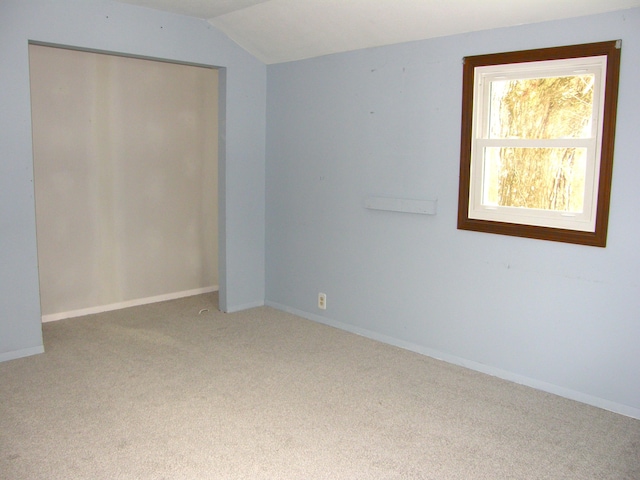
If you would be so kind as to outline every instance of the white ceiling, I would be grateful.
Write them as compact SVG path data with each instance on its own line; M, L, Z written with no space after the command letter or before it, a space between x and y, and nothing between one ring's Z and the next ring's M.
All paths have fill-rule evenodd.
M221 30L242 47L267 64L279 63L358 49L488 29L594 14L640 6L640 0L117 0L123 2L205 19Z

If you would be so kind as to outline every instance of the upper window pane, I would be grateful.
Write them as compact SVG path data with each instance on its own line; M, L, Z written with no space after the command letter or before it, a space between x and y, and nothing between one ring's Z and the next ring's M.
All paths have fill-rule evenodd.
M494 80L490 82L490 131L489 138L504 139L541 139L590 138L593 134L592 127L595 75L591 74L581 74L579 75L505 80Z

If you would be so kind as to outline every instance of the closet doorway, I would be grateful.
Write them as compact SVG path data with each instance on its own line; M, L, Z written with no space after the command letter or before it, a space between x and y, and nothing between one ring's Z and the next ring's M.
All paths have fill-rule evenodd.
M213 68L31 44L29 48L31 86L37 239L42 321L52 320L218 290L218 71Z

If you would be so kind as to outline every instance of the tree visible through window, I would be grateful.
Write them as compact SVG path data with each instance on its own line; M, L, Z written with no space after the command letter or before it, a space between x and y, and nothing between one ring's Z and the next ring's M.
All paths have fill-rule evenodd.
M465 58L464 77L461 167L458 227L464 229L605 246L613 149L613 139L620 51L618 42L603 43Z
M547 139L552 138L583 138L589 135L593 102L593 75L580 75L572 77L562 77L494 82L491 102L496 108L495 116L492 120L492 136L507 138ZM585 153L583 149L569 148L525 148L503 147L491 152L493 171L489 178L490 186L488 202L504 206L532 208L563 211L580 212L583 208L585 165Z

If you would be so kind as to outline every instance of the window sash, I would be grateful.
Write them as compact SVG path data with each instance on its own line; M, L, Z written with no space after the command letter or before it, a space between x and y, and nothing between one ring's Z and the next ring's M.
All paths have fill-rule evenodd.
M472 219L485 220L558 228L572 229L582 231L594 231L596 218L595 213L598 195L597 173L599 169L599 164L595 139L583 140L574 139L569 141L553 140L513 140L507 141L485 140L477 141L472 152L472 162L470 182L468 216ZM585 175L585 184L582 213L577 213L519 207L488 205L483 203L485 180L485 160L484 152L486 147L502 147L545 148L549 147L564 148L586 148L587 152Z
M607 56L596 56L571 59L563 59L528 63L475 67L476 83L474 89L474 115L472 139L471 168L468 217L472 219L486 220L582 231L594 231L595 227L598 192L597 175L599 168L600 149L599 140L601 136L604 101L604 73L606 69ZM490 132L491 85L492 81L516 80L572 76L578 74L594 74L594 95L591 124L591 138L554 138L550 139L504 138L489 138ZM491 147L538 148L585 148L587 152L587 163L585 173L585 188L582 213L490 205L484 204L485 168L484 150Z

